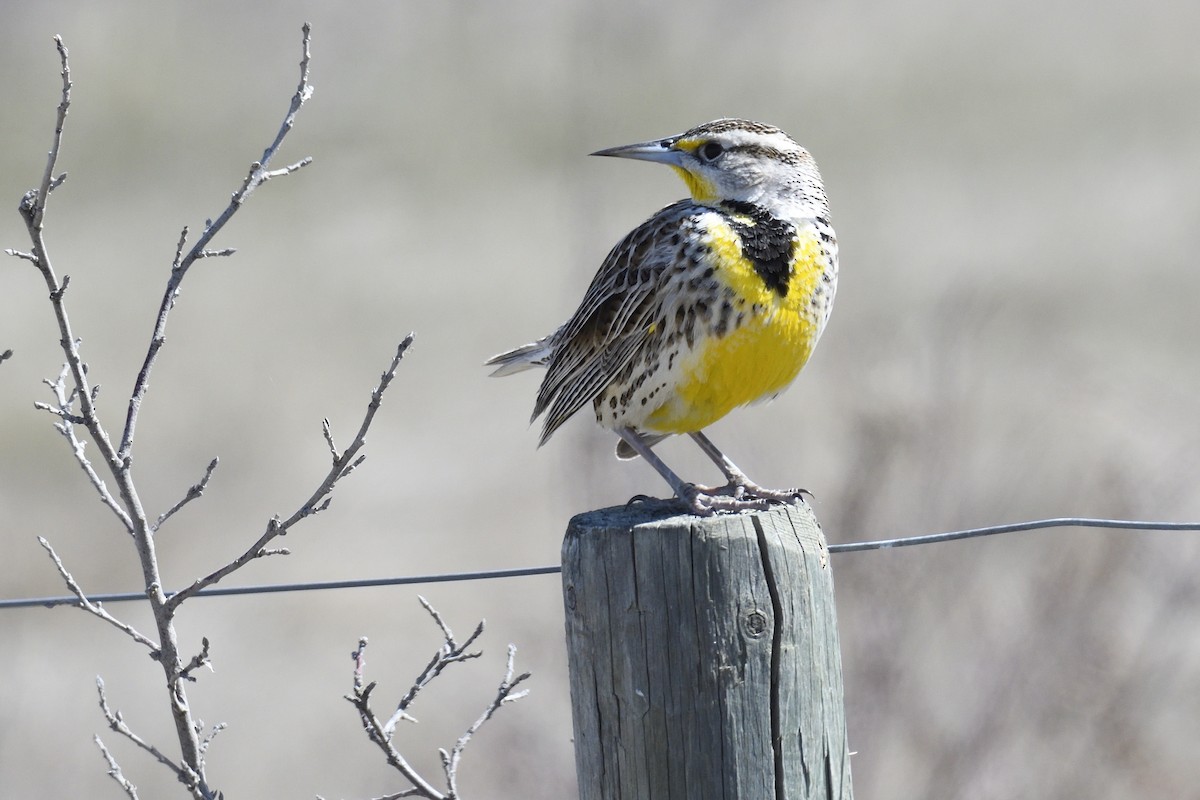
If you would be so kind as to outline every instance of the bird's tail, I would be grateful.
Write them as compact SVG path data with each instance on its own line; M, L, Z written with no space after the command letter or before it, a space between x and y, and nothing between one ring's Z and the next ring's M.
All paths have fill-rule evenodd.
M512 374L535 367L544 367L548 362L550 357L549 336L537 341L494 356L488 359L484 364L489 366L496 365L496 369L491 373L491 377L500 377Z

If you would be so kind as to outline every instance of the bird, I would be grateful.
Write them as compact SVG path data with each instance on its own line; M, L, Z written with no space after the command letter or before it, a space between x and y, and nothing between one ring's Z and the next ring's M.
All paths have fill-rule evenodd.
M700 516L764 509L773 503L794 503L805 490L771 490L752 482L702 431L735 408L775 397L791 384L809 359L829 320L837 287L838 247L822 179L812 155L779 127L743 119L721 118L665 138L601 150L590 155L668 164L683 180L691 196L663 208L629 233L607 254L576 310L557 330L538 340L489 358L495 377L535 368L546 368L530 422L544 415L539 448L574 414L590 402L599 425L618 434L617 458L642 458L660 474L689 512ZM727 484L713 488L683 481L651 448L670 435L689 435L723 473Z

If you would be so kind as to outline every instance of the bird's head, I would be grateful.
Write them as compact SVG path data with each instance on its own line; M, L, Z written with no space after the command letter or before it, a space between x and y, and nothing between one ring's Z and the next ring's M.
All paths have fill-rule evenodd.
M674 168L686 183L694 200L705 205L735 200L765 207L780 216L816 215L826 203L819 172L810 154L787 134L776 127L742 119L719 119L667 138L597 151L591 155L630 158L664 163Z

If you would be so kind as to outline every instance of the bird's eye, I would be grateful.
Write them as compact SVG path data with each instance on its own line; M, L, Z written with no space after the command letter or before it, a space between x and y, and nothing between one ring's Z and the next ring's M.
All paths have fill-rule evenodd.
M702 160L707 162L711 162L718 158L724 151L723 146L716 142L708 142L702 146L698 152Z

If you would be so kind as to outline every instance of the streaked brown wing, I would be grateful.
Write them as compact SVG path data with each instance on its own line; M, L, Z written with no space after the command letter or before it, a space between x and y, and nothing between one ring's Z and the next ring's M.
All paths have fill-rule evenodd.
M676 259L684 229L704 208L686 200L667 207L635 229L611 250L591 283L578 309L552 336L553 351L535 405L533 417L546 413L541 443L545 442L561 424L586 404L596 398L630 360L649 335L649 328L662 307L661 291Z

